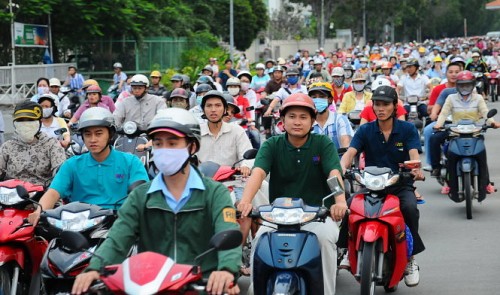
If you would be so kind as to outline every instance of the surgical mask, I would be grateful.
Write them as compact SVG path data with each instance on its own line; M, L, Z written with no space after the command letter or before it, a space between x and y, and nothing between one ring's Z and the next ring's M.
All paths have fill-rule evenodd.
M177 173L183 166L188 159L190 155L187 148L174 149L168 148L159 148L153 150L153 159L154 163L161 173L166 176L171 176Z
M457 91L463 96L467 96L471 94L474 89L474 85L459 85L461 86L457 86Z
M333 83L336 84L334 85L338 87L342 86L343 82L344 79L342 78L333 78Z
M176 102L172 101L171 103L171 106L175 108L179 108L186 109L187 105L187 101L185 100L181 101L174 101Z
M293 85L297 84L298 82L298 76L291 76L287 77L287 80L288 84Z
M44 108L43 111L43 118L48 118L52 116L53 112L53 107L49 107L51 108Z
M313 101L317 110L319 113L323 113L325 111L329 104L327 98L313 98Z
M201 105L203 96L197 96L196 99L197 106L198 105L202 106Z
M241 82L241 90L246 91L249 89L250 83L245 82Z
M360 64L361 68L366 68L367 67L367 63L362 63Z
M49 93L49 87L41 86L43 87L38 87L37 90L38 94L41 95Z
M227 88L229 93L231 96L235 96L239 94L240 90L240 88L238 87L229 87Z
M26 121L18 122L20 121L16 121L14 122L15 132L20 140L26 143L31 143L34 139L35 135L39 132L40 126L40 122L38 121Z
M364 90L365 86L365 84L353 83L352 85L354 90L357 92L362 92Z

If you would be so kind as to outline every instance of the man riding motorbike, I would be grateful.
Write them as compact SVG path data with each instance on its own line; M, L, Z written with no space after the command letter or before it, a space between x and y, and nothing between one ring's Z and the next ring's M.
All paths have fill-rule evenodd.
M148 93L153 95L162 96L167 91L166 87L162 84L160 83L162 75L161 75L160 71L155 70L151 72L150 76L151 80L151 85L149 86Z
M432 86L428 77L419 73L419 64L418 60L412 58L408 62L406 67L408 75L403 77L397 84L397 94L401 97L417 96L420 100L424 100L427 96L426 91L427 88L430 92ZM417 111L419 115L419 119L427 116L427 107L425 103L422 103L417 106ZM410 105L406 103L405 99L405 108L408 114L410 111Z

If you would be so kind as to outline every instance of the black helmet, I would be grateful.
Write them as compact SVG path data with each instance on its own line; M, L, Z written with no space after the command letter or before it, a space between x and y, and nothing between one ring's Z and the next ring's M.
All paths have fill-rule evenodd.
M227 102L225 98L224 97L223 93L220 92L216 90L212 90L208 92L203 96L201 104L201 108L204 109L205 104L207 100L207 99L212 98L220 98L220 99L223 103L225 111L226 109L227 111Z
M201 84L197 86L196 90L196 94L204 93L205 91L205 93L210 91L214 89L208 84Z
M416 66L414 67L419 68L419 63L417 59L415 58L410 58L407 63L406 66Z
M380 87L379 87L373 92L372 101L380 101L391 102L395 104L399 103L398 102L398 96L396 91L393 87L389 86L382 86Z
M170 81L183 81L183 79L182 75L178 74L174 74L171 78Z
M29 119L35 121L35 120L39 120L42 118L42 114L43 114L42 108L38 103L28 100L23 102L22 102L17 105L16 106L14 110L13 119L15 121L19 119Z
M240 112L240 108L239 107L235 102L234 98L228 93L223 93L224 98L225 98L228 105L232 105L234 108L234 114L238 114Z

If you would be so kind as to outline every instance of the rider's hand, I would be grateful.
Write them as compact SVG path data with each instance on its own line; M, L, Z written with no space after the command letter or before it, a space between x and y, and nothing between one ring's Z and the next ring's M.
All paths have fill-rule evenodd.
M28 222L32 224L34 226L36 226L39 221L41 213L41 207L38 207L34 212L28 215Z
M331 216L334 221L338 221L342 220L348 208L347 205L348 204L344 201L336 201L336 203L330 207L330 212Z
M230 294L239 294L240 291L238 285L234 283L234 275L227 271L215 271L210 274L207 285L206 289L209 294L223 294L223 292Z
M99 272L95 271L91 271L83 273L82 273L76 276L76 277L75 281L73 285L71 294L75 294L78 295L88 291L89 288L93 281L98 280L100 277Z
M423 173L421 169L412 169L410 173L414 176L413 179L416 180L423 180L424 178L424 177Z
M271 112L270 107L264 114L265 117L267 117L271 116Z
M438 115L436 114L430 114L430 116L429 116L432 121L436 121L438 117Z
M241 212L241 216L243 217L247 217L249 215L253 208L252 203L244 200L243 199L238 203L237 208L237 210Z
M443 127L437 124L436 123L433 127L434 130L436 131L442 128Z
M245 166L240 166L242 167L238 167L237 170L239 170L242 176L246 177L250 176L251 170L250 168Z
M494 122L494 124L493 122L491 126L496 129L499 128L500 128L500 122Z
M137 144L136 150L139 152L141 152L145 150L146 146L145 144L139 144L138 146Z

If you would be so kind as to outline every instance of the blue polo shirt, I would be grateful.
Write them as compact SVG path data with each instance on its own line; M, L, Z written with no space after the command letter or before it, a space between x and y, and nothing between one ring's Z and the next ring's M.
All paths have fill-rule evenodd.
M364 124L359 128L352 139L350 147L354 148L359 152L365 152L365 158L366 166L388 167L394 172L399 172L399 163L410 160L409 151L413 149L421 150L421 145L417 130L413 124L405 121L394 119L393 129L387 143L378 125L378 120Z
M111 147L111 152L103 162L97 162L89 152L81 155L72 157L63 163L51 184L50 187L58 192L62 198L66 198L71 202L78 201L86 203L98 205L105 208L114 209L116 203L127 196L128 187L133 183L140 180L148 181L149 179L145 169L139 158L134 155L115 150Z
M452 88L447 88L443 89L437 99L436 104L440 105L442 107L444 104L448 96L452 94L456 94L458 92L456 88L454 87Z
M163 179L163 175L164 174L160 173L152 180L151 185L147 193L153 193L151 192L161 191L166 200L167 204L175 213L179 212L182 207L187 203L191 196L192 191L196 189L201 190L205 190L205 187L203 183L201 176L197 173L196 169L191 166L190 172L184 190L180 199L178 200L174 197L168 189Z

